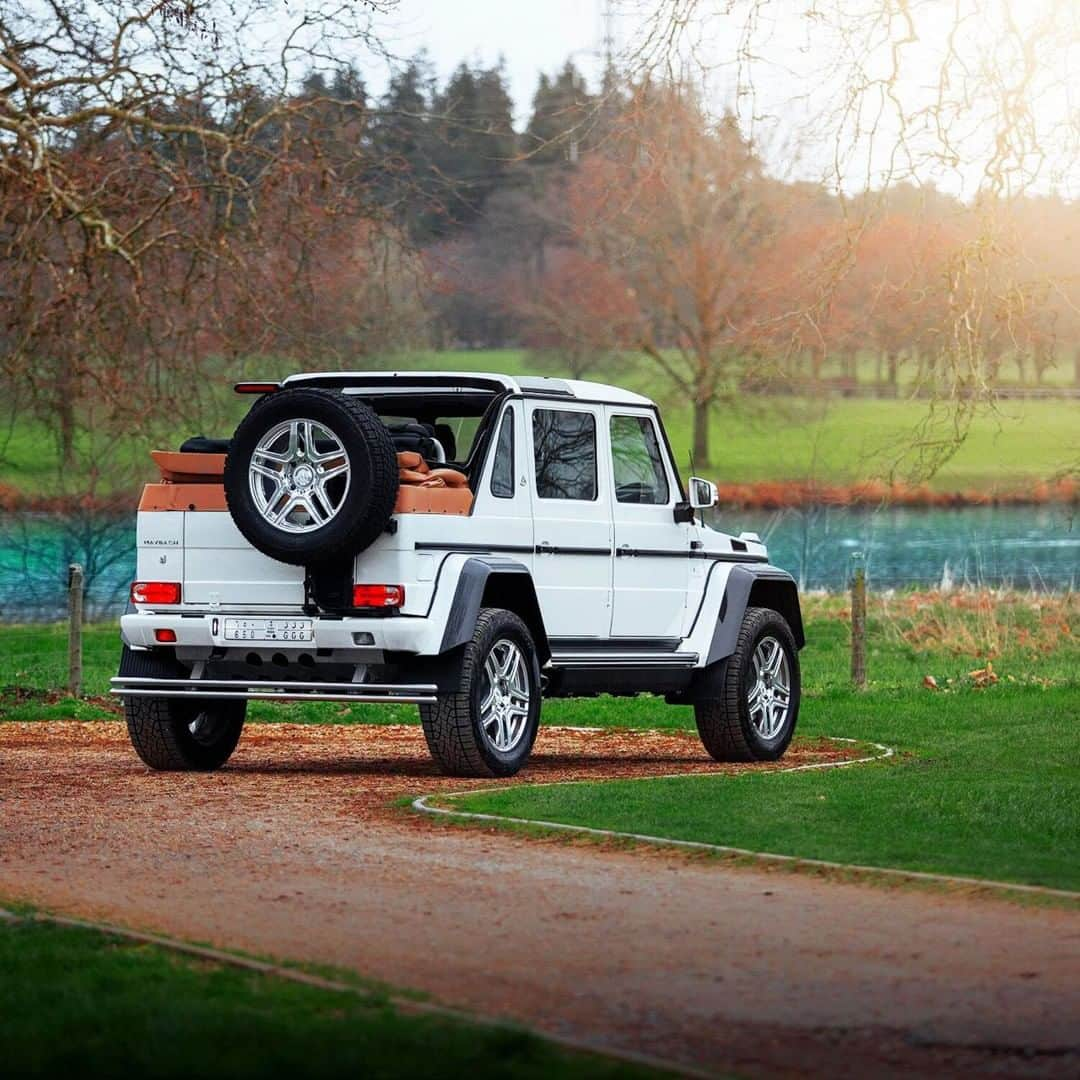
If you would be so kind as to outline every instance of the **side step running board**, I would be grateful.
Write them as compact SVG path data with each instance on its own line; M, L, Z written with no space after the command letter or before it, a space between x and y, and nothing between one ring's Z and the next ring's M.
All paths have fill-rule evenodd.
M593 652L579 652L553 653L549 662L550 666L556 668L605 668L628 669L651 668L694 668L698 661L698 653L680 652L648 653L641 651L614 652L610 650Z
M437 702L437 687L433 684L404 685L326 682L256 681L233 679L183 679L119 676L111 679L111 694L123 697L238 698L261 700L301 700L370 703L430 704Z

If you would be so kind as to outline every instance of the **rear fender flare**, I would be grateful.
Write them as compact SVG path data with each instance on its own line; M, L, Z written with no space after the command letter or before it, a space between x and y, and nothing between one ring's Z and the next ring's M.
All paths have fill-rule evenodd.
M439 652L446 653L472 640L480 610L485 607L503 608L517 614L527 625L533 638L541 667L550 658L551 652L534 586L528 567L514 560L489 556L470 557L462 566L441 641Z

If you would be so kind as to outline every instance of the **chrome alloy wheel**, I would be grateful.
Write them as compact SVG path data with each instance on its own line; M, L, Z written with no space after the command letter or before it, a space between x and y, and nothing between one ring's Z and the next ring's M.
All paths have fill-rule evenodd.
M521 740L528 726L530 691L527 663L521 649L511 640L503 638L498 640L490 650L484 663L483 695L480 706L480 726L491 746L502 754L513 750Z
M292 419L274 426L259 441L252 453L249 470L250 490L257 510L268 523L285 532L303 534L322 527L337 515L345 501L351 480L349 458L340 439L321 422L305 419Z
M780 734L788 720L791 698L791 673L787 655L779 640L767 635L758 642L752 657L752 670L754 679L747 696L750 722L757 734L764 740L772 740Z

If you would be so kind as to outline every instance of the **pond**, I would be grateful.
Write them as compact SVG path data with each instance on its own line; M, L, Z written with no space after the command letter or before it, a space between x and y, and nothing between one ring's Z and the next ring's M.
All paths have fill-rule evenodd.
M1080 515L1073 508L1049 505L1037 507L900 508L879 510L826 507L772 511L720 509L712 513L712 525L730 532L756 531L769 546L771 561L793 573L803 589L839 590L847 584L852 552L864 552L870 585L879 589L910 586L974 585L1044 590L1074 589L1080 581ZM113 618L122 611L134 569L134 518L73 514L0 514L0 621L54 620L65 615L67 566L76 561L86 566L88 618Z

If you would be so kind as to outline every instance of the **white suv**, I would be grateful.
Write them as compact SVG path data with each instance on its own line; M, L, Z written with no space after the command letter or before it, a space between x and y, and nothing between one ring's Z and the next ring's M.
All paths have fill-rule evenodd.
M696 513L715 502L715 486L694 477L685 493L655 403L634 393L599 383L493 374L339 372L295 375L279 383L239 383L237 391L259 396L231 440L191 439L176 453L155 451L162 481L145 486L138 513L138 574L122 624L123 656L113 692L123 697L131 740L145 763L158 769L212 769L224 764L239 740L248 699L416 703L432 755L445 772L471 776L509 776L525 764L537 733L542 697L658 693L671 703L693 703L704 747L718 760L774 760L784 753L792 737L800 701L799 650L804 642L797 589L790 575L772 566L756 535L731 536L706 526Z

